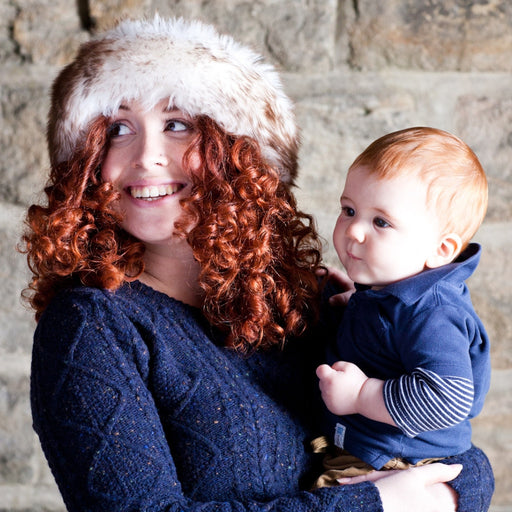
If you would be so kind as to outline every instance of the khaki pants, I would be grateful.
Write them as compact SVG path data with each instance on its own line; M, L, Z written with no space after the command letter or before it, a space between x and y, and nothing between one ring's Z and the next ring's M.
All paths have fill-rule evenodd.
M314 483L312 489L316 489L322 487L331 487L339 485L337 479L341 478L358 476L372 472L375 468L344 450L330 445L326 438L322 436L313 440L311 445L315 453L326 453L323 460L324 472ZM401 470L432 463L441 460L441 458L436 458L424 459L415 464L413 464L401 458L393 458L384 465L382 470Z

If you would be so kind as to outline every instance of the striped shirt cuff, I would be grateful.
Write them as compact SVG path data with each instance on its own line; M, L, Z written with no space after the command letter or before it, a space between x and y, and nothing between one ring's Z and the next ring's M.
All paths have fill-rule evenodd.
M384 385L384 400L387 408L396 425L401 429L404 434L411 438L423 432L441 429L453 426L466 419L471 409L474 395L474 388L471 380L454 376L442 377L434 372L417 367L411 374L403 375L396 379L387 380Z

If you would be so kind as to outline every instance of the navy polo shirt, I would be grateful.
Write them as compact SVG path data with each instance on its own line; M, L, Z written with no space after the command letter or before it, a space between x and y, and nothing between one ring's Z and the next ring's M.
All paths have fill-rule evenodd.
M331 343L327 351L327 363L332 364L339 359L356 363L368 376L385 380L385 400L392 417L401 428L370 420L360 415L338 417L326 411L326 423L327 433L335 443L378 469L391 458L400 457L415 463L425 458L450 456L464 452L471 447L471 427L469 420L481 411L490 382L489 340L481 321L474 310L465 280L472 275L479 262L481 250L480 245L472 243L454 262L439 268L427 270L417 275L378 290L356 285L357 291L352 295L338 329L335 342ZM449 399L442 410L440 405L432 405L443 392L444 387L450 388ZM464 385L457 398L459 382ZM410 400L417 400L414 406L409 405Z

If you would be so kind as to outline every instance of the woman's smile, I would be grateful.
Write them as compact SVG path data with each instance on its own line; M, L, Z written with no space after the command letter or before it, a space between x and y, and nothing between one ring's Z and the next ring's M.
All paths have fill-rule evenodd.
M174 195L180 191L185 187L185 184L179 183L171 183L173 184L141 186L131 186L127 188L128 192L133 198L151 202L165 197Z

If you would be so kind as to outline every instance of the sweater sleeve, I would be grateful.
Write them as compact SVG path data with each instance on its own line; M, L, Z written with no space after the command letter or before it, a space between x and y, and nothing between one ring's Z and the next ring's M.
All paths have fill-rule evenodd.
M340 511L382 512L382 507L378 491L372 483L333 489L325 489L274 498L266 503L234 499L223 501L197 502L184 494L170 448L174 441L166 438L155 403L147 384L147 366L148 352L134 345L130 326L104 318L104 311L98 301L71 301L67 299L55 300L39 323L35 336L33 353L31 395L34 426L68 510L73 511L133 511L228 512L259 511L263 512Z
M479 448L472 446L470 450L446 460L447 464L462 464L463 469L457 478L453 481L449 483L459 495L457 512L487 512L490 506L495 487L493 470L487 457Z

